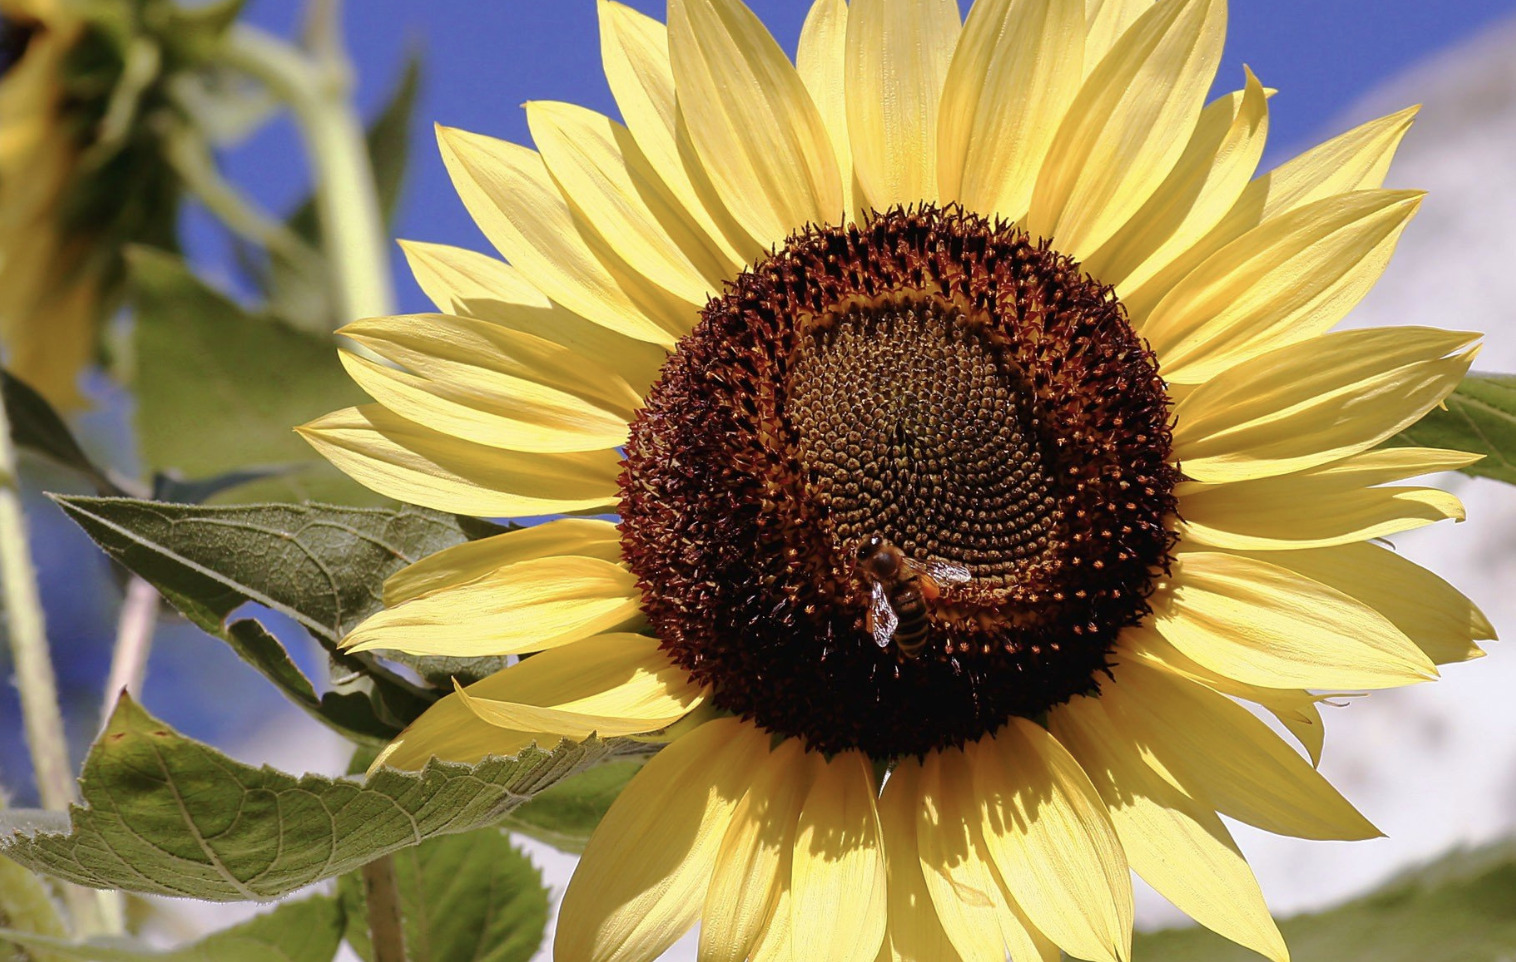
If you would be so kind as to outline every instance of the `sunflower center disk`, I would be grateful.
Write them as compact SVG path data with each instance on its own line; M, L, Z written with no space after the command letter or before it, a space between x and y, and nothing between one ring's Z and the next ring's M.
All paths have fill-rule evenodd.
M936 297L854 308L814 325L801 339L786 393L800 459L814 477L814 496L828 505L833 539L844 547L876 536L902 550L907 558L944 560L966 567L976 579L1000 583L1047 549L1060 520L1060 507L1036 430L1035 401L1019 369L985 325Z
M1016 231L959 211L930 208L877 214L864 226L814 228L796 235L767 262L737 278L678 347L632 428L623 478L622 531L627 560L641 581L647 614L674 660L715 689L717 705L827 752L859 747L878 759L916 754L980 737L1015 715L1033 718L1078 693L1093 691L1119 630L1142 620L1153 581L1168 566L1176 473L1169 463L1168 400L1153 360L1110 291L1081 274L1077 265Z

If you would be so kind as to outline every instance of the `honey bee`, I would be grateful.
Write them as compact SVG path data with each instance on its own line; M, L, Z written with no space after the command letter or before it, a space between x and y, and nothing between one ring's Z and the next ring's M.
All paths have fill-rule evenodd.
M893 639L900 656L914 660L925 645L929 628L928 606L940 596L942 584L957 584L969 581L972 576L964 566L942 561L917 562L879 536L871 536L859 548L856 555L858 568L871 588L870 606L866 618L866 628L880 648L887 648Z

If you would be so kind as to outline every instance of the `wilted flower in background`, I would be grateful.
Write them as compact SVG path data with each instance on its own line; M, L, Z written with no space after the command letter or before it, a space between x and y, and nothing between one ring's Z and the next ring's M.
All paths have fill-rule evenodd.
M121 301L125 247L136 242L173 250L181 182L168 155L190 122L171 94L175 76L201 67L234 12L224 3L184 11L166 0L0 0L0 285L0 361L62 408L82 405L77 376L99 354L101 324Z
M1459 451L1378 447L1447 397L1469 368L1478 336L1419 327L1327 333L1376 282L1421 196L1380 188L1410 111L1365 124L1254 180L1267 128L1267 91L1257 82L1205 106L1226 31L1224 0L1102 3L979 0L963 25L951 0L817 0L793 64L738 0L671 0L667 27L610 1L600 3L605 70L627 126L570 104L528 104L536 150L444 129L442 150L466 206L511 266L454 248L409 244L412 268L443 314L358 321L346 334L399 369L345 354L348 371L379 404L334 413L302 430L336 464L383 495L483 517L616 511L621 522L567 518L441 552L390 580L385 610L352 633L349 647L459 657L536 654L434 706L380 760L417 768L433 755L466 761L565 739L661 732L679 736L633 780L593 837L561 909L557 953L561 960L651 960L700 920L702 959L902 959L1126 959L1133 925L1129 866L1200 923L1277 961L1288 956L1250 870L1216 813L1306 839L1368 839L1377 831L1313 769L1323 738L1316 692L1379 689L1435 678L1437 665L1476 658L1490 624L1460 592L1372 540L1463 513L1457 499L1436 489L1381 485L1470 463ZM1272 711L1309 752L1299 756L1233 698Z
M65 66L84 33L84 24L58 0L5 0L0 5L0 47L4 74L0 78L0 339L9 368L62 407L81 404L75 376L94 354L96 325L102 313L102 275L94 261L94 238L66 222L64 210L87 134L65 88Z

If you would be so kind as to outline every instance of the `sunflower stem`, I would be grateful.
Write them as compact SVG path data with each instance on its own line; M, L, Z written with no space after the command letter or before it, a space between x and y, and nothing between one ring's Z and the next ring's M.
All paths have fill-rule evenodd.
M312 56L278 38L247 24L237 24L228 33L223 55L227 63L262 82L273 95L288 105L303 137L312 172L317 213L320 222L326 265L335 294L337 323L392 313L395 296L389 268L386 234L364 130L350 99L350 70L337 45L324 42Z
M15 449L5 406L0 403L0 603L14 663L16 685L19 691L25 735L41 803L50 810L66 811L78 798L70 761L35 569L32 562ZM67 884L63 891L78 934L120 932L120 905L117 893L92 891Z
M375 962L407 962L407 956L398 883L393 856L386 855L362 867L361 873L364 886L371 943Z
M130 578L118 620L116 640L101 713L102 725L111 715L123 690L140 696L159 610L159 593L151 584L136 574Z

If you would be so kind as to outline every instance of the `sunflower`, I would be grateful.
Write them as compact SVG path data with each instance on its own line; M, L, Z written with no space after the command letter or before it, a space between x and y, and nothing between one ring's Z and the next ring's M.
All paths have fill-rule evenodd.
M0 340L6 366L62 407L77 407L82 401L74 379L93 354L101 297L99 279L83 267L91 246L66 230L59 213L83 145L70 125L64 79L66 60L83 33L84 24L56 0L0 0Z
M165 138L187 135L195 122L169 94L169 87L203 64L226 20L224 5L182 11L169 0L114 0L85 4L64 0L0 0L0 363L65 411L85 406L78 375L98 356L103 323L120 302L125 274L124 248L139 243L175 251L180 182L166 155Z
M1369 122L1258 178L1270 93L1249 73L1242 90L1205 104L1225 36L1225 0L979 0L962 23L953 0L817 0L792 62L740 0L670 0L666 26L606 0L599 5L605 70L625 124L562 102L526 105L535 149L442 128L441 151L466 207L509 264L447 246L406 244L415 276L443 313L358 321L345 332L368 353L342 359L375 404L334 413L301 429L323 455L379 493L445 511L491 517L573 515L443 551L392 577L382 610L345 639L347 647L435 656L531 656L440 701L387 748L379 763L417 769L433 756L462 761L601 734L649 736L669 743L633 779L592 838L562 904L555 956L564 962L652 960L698 921L702 960L978 960L1130 957L1133 870L1200 923L1277 961L1288 955L1247 864L1217 814L1305 839L1365 839L1379 834L1318 772L1324 696L1428 681L1442 664L1476 658L1492 627L1456 589L1374 541L1463 512L1449 493L1391 483L1471 463L1462 452L1380 446L1448 396L1472 363L1477 335L1411 327L1329 333L1381 274L1422 195L1380 187L1412 111ZM1294 750L1243 703L1271 712L1305 749Z

